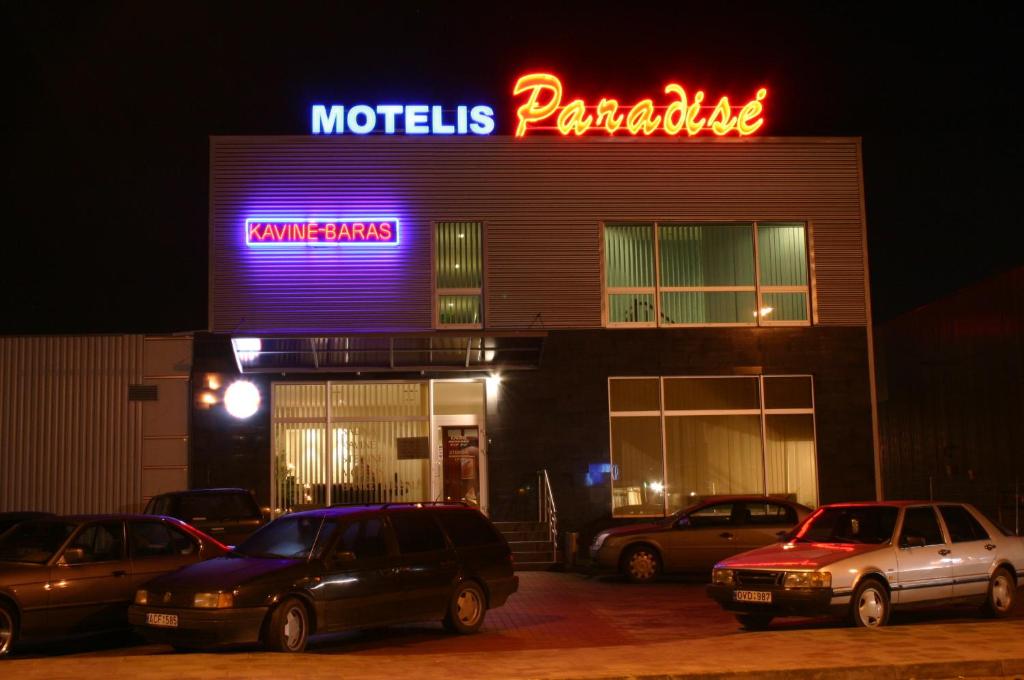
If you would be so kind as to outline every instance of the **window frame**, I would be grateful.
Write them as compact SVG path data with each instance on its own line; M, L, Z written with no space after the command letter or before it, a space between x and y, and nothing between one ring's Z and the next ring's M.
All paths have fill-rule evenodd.
M606 328L650 328L655 327L678 328L731 327L745 328L756 327L804 327L814 325L817 305L812 297L815 293L811 221L806 219L732 220L713 221L668 219L639 220L618 219L599 222L599 249L602 296L602 325ZM682 225L684 224L707 226L749 226L752 230L754 282L752 286L661 286L660 237L660 225ZM666 323L662 321L662 293L675 293L680 292L753 292L756 306L754 319L750 322ZM627 226L649 225L652 230L654 285L650 287L624 287L608 285L606 241L607 227L620 225ZM784 286L762 285L759 243L759 225L788 224L801 224L804 228L806 286ZM611 321L610 296L620 294L651 295L654 302L653 321L635 322ZM764 308L764 293L804 293L805 320L786 320L778 321L762 318L759 311Z
M437 219L431 221L430 242L432 321L433 329L461 329L478 330L485 328L486 300L485 294L488 265L487 237L488 227L486 220L476 219L458 218L460 219ZM437 251L437 232L439 224L468 223L478 224L480 228L481 257L481 276L479 288L442 288L438 286ZM467 324L446 324L441 322L441 310L440 297L445 296L458 296L478 296L480 300L480 322Z
M773 415L810 415L815 465L814 472L813 504L816 508L820 503L820 487L817 436L815 382L814 374L782 373L778 374L676 375L626 375L608 376L606 380L608 420L609 463L615 468L612 422L614 418L645 417L659 417L662 469L662 483L667 492L669 483L668 470L668 446L666 426L667 417L734 415L759 415L760 441L764 498L769 502L779 494L768 494L769 485L767 461L768 457L767 418ZM665 385L667 380L686 379L742 379L757 379L759 408L755 409L670 410L666 408ZM659 409L640 411L613 411L611 402L612 380L646 380L658 380ZM775 378L802 378L810 381L810 407L774 408L766 405L765 381ZM667 517L676 513L669 513L669 493L663 493L662 514L628 514L616 515L614 503L614 478L609 485L612 517Z

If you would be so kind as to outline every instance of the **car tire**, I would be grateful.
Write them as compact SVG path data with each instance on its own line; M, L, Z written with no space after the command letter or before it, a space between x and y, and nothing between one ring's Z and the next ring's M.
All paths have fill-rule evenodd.
M443 624L447 630L462 634L469 634L477 632L483 623L487 608L485 595L481 587L475 581L464 581L459 583L452 595Z
M1016 602L1016 584L1012 575L1005 567L999 567L993 573L990 579L986 600L982 608L983 613L988 616L999 618L1007 617L1012 613Z
M271 613L264 632L264 645L268 651L296 653L304 651L309 637L310 618L308 610L302 601L293 597L284 599Z
M768 628L774 616L766 614L736 614L736 619L745 630L751 631L764 630Z
M16 612L12 606L4 603L0 603L0 658L9 655L14 644L17 638L18 628L18 621Z
M655 549L647 545L638 545L630 548L624 553L621 564L621 570L626 579L633 583L650 583L657 579L661 571L661 557Z
M876 628L884 626L888 623L891 608L889 593L885 585L875 578L866 578L859 583L851 598L849 616L850 623L856 627Z

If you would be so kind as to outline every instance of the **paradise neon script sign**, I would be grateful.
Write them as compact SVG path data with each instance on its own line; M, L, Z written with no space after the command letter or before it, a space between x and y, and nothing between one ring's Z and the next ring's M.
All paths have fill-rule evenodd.
M347 132L358 135L364 135L376 132L391 135L401 129L405 134L414 135L432 134L437 135L489 135L495 130L494 111L490 106L482 105L470 106L460 105L453 110L437 105L357 105L347 108L340 105L313 105L312 110L312 134L343 134Z
M659 131L674 137L683 134L694 136L707 130L718 136L733 134L743 137L754 133L763 126L763 101L768 93L765 87L758 89L753 99L740 106L735 106L723 95L714 106L704 105L705 93L698 89L689 100L683 87L675 83L666 84L663 93L669 97L665 104L656 106L653 99L643 99L631 106L621 106L616 99L602 98L594 106L581 99L574 99L562 105L563 89L561 81L553 74L535 73L519 77L514 88L513 95L525 95L526 101L516 109L518 120L515 137L524 137L529 130L556 130L563 135L580 135L603 131L610 135L625 133L632 135L651 135Z
M399 221L394 218L380 217L376 218L346 218L284 219L250 218L245 221L246 244L250 246L320 246L367 245L396 245L399 241Z

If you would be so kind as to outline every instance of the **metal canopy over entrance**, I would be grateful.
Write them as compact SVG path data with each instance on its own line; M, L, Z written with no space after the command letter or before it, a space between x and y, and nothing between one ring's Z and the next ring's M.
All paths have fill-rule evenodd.
M537 369L546 332L476 335L435 333L431 334L358 335L338 336L282 336L232 337L232 348L240 373L273 373L290 372L309 373L451 371L479 371L484 372Z

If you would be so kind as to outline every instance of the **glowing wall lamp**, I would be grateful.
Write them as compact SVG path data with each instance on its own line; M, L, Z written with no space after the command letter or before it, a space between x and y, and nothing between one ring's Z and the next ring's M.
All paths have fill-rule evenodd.
M231 384L227 389L224 396L224 403L228 413L237 418L242 419L252 416L258 409L260 402L260 394L258 388L249 381L240 380Z

